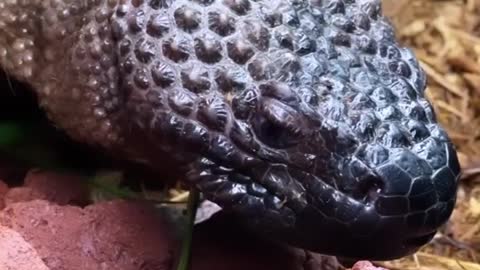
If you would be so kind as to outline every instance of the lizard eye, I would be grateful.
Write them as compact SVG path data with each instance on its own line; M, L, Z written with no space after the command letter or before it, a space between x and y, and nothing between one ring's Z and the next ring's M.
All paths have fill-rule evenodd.
M293 140L290 132L279 124L269 120L264 117L257 117L255 121L254 128L255 132L260 140L265 144L272 147L277 148L286 148L295 144L295 140Z
M253 128L258 138L266 145L275 148L286 148L291 147L297 144L301 137L301 132L299 120L289 107L277 101L272 101L264 104L262 111L253 118Z

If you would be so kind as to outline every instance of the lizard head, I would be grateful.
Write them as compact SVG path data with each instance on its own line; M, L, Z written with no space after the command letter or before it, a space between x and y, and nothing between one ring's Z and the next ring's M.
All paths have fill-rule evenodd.
M185 181L196 187L210 200L241 217L252 229L268 237L318 252L346 257L379 260L397 258L414 252L432 238L439 227L447 221L454 207L459 165L452 143L437 122L431 105L424 97L426 78L413 54L396 42L392 28L381 15L380 0L289 1L213 0L178 1L162 0L120 0L52 1L8 1L0 2L0 65L13 75L31 84L53 122L78 140L97 145L123 158L146 163L153 167L170 169L170 164L185 171Z

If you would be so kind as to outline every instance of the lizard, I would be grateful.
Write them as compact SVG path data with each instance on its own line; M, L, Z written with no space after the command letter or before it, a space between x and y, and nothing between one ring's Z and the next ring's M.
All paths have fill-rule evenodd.
M427 78L412 50L401 46L396 39L394 29L382 12L380 0L0 0L0 66L10 76L31 86L52 123L75 140L98 148L113 156L162 170L179 170L185 183L196 188L209 200L237 216L252 230L268 238L320 253L358 259L387 260L411 254L430 241L438 230L449 218L454 208L460 167L454 145L437 120L433 107L425 96Z

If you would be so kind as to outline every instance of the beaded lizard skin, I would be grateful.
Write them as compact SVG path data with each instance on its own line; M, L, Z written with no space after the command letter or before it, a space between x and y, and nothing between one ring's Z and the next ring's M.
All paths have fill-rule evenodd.
M396 43L393 28L382 15L380 0L0 0L0 66L11 76L28 83L34 90L53 123L78 141L96 146L113 155L162 170L174 169L184 172L184 182L197 188L210 200L239 217L254 231L269 238L321 253L353 258L383 260L397 258L412 253L432 239L438 228L447 221L454 207L460 169L455 150L446 133L437 122L431 105L425 98L426 77L412 52Z

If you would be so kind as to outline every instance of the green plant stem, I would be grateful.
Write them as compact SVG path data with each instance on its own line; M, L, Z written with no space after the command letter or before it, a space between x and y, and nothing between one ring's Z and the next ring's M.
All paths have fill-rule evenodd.
M199 193L196 189L192 188L190 191L188 203L187 208L187 218L188 226L182 241L182 248L178 265L177 270L187 270L190 268L191 258L192 241L193 235L194 223L196 215L199 198Z

